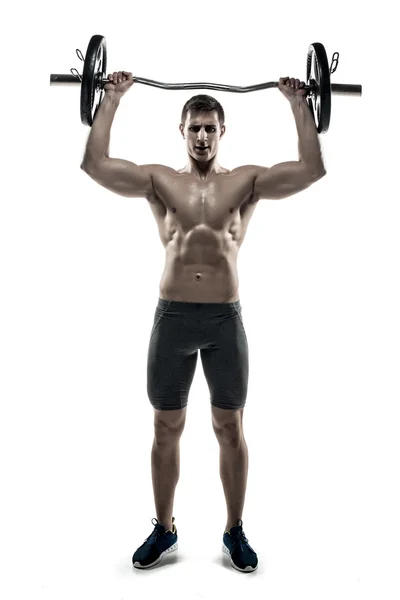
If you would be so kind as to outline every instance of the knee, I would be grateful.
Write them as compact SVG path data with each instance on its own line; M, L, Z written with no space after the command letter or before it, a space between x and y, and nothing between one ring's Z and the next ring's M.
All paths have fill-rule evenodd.
M154 425L155 439L157 443L161 444L173 442L179 440L183 432L185 423L185 414L182 414L182 410L170 411L156 411Z
M214 431L216 436L219 443L231 446L237 446L241 441L243 437L243 431L242 426L240 422L234 421L236 422L227 423L220 425L213 424Z
M183 427L178 428L160 424L155 426L154 431L155 441L159 444L171 443L179 440L183 432Z
M220 443L238 444L243 437L243 413L244 407L237 409L228 410L219 408L212 404L212 423L215 434Z

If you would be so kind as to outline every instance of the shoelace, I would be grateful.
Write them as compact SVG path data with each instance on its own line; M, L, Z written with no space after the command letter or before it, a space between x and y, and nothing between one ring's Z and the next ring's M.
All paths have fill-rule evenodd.
M157 540L158 537L162 537L163 536L165 532L161 531L161 529L156 527L155 528L154 530L149 537L145 539L145 542L149 541L151 538L155 540Z
M231 537L233 537L233 546L235 547L239 546L241 548L242 552L243 550L242 546L247 543L248 543L248 540L245 535L243 531L241 531Z

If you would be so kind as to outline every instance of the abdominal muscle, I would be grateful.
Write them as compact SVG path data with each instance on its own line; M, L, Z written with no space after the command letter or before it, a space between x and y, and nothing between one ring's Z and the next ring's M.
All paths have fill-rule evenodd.
M167 300L186 302L221 303L235 302L239 299L237 265L238 246L229 233L225 231L217 232L203 224L195 227L187 233L177 230L166 245L166 258L164 271L160 283L160 298Z

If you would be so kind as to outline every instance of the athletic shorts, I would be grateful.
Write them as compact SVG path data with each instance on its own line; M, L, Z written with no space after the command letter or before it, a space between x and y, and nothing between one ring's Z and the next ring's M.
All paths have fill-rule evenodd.
M244 407L247 395L249 369L248 344L241 314L242 309L239 301L231 303L200 303L169 301L159 298L148 348L147 375L147 393L152 406L159 410L175 410L187 407L188 398L195 371L199 350L212 405L222 409L238 409Z

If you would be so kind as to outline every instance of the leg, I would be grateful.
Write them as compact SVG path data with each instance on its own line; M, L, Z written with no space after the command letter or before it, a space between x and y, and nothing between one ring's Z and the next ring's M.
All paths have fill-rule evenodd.
M147 389L149 399L154 409L154 426L155 432L151 455L152 477L157 520L167 528L172 529L173 504L176 486L179 479L180 459L180 439L185 425L187 401L197 362L197 352L188 332L183 323L180 304L160 300L156 310L154 324L149 345L147 371Z
M220 474L225 496L227 508L227 514L226 531L236 525L238 519L242 519L247 484L248 466L248 450L246 442L244 438L242 421L243 417L243 409L232 410L222 409L212 406L212 416L213 428L220 446Z
M201 350L201 357L210 392L212 407L212 421L214 430L220 446L220 474L224 490L227 507L227 529L237 524L237 520L242 518L247 483L248 465L248 449L243 433L243 411L247 396L249 369L249 359L247 338L241 316L241 305L237 302L235 306L225 306L225 318L209 323L209 344Z
M165 411L154 409L155 413L154 421L155 433L151 456L153 489L154 495L157 518L159 522L172 531L172 526L173 506L175 491L179 479L180 469L180 438L184 428L186 417L186 408L179 410L165 410Z

